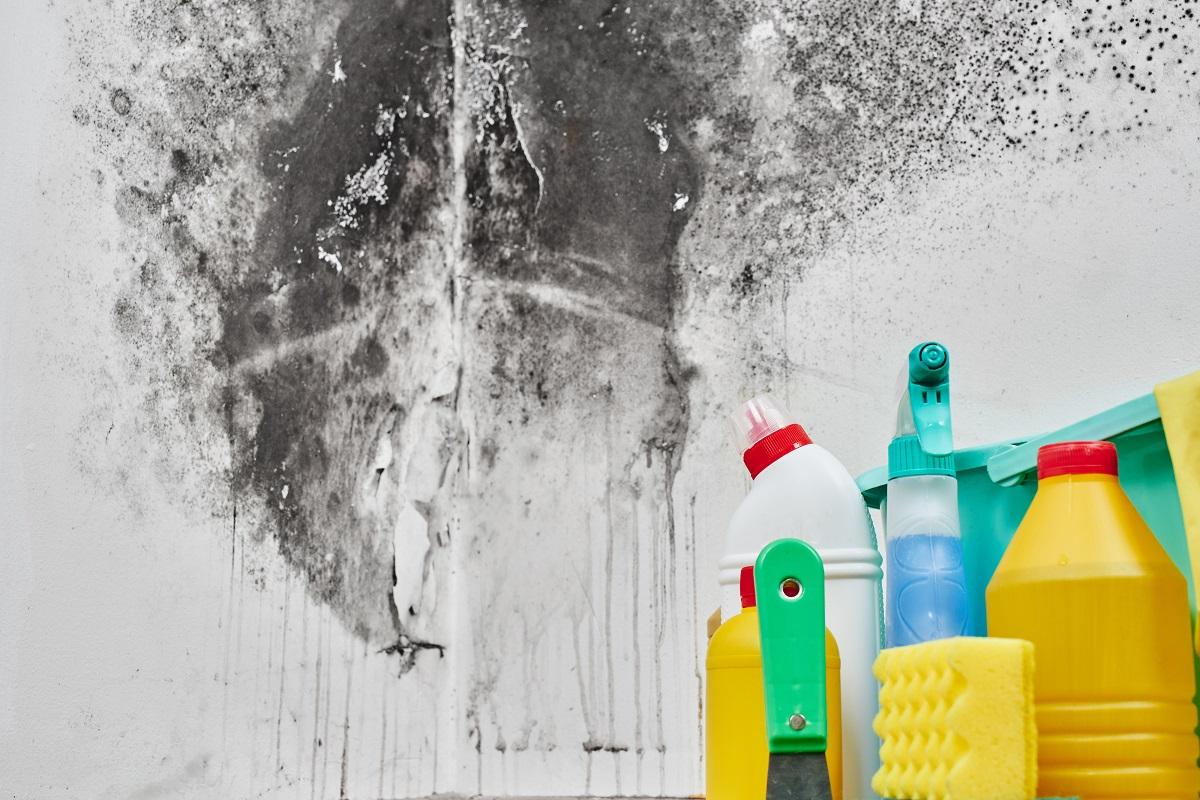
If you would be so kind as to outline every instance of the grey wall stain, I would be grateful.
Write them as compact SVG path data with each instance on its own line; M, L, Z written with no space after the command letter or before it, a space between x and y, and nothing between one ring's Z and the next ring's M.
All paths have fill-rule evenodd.
M647 452L662 453L668 461L685 446L688 418L687 383L692 372L677 353L675 326L681 286L675 246L701 193L700 167L685 136L688 118L684 80L652 30L635 37L628 32L635 16L614 3L542 4L522 3L493 14L487 4L468 30L468 58L500 78L469 157L468 195L477 213L471 218L471 299L467 315L473 337L467 384L487 442L482 470L516 490L524 490L530 517L487 509L487 495L477 498L479 528L469 534L483 546L538 550L538 527L549 524L549 536L578 534L587 508L595 507L612 520L611 504L640 491L670 497L673 468L646 481ZM618 705L613 638L618 625L636 635L638 598L623 598L615 584L631 550L613 541L631 528L611 521L601 585L580 587L597 595L587 618L596 626L586 647L574 639L582 739L568 743L591 759L616 757L642 747L613 728ZM496 748L513 731L529 731L531 718L511 715L503 698L512 688L490 681L475 684L470 705L486 709ZM475 634L481 663L502 663L507 653L555 647L522 630L520 645L482 620ZM517 457L532 441L547 445L526 469L566 485L554 493L539 492L520 476ZM578 463L607 463L607 483L587 484ZM480 593L505 595L503 579L482 575ZM560 567L538 566L539 581L561 582ZM582 513L562 518L560 490ZM556 714L532 698L534 720ZM476 710L471 735L479 749L481 732ZM550 740L533 746L546 751L568 742ZM675 539L670 526L645 533ZM506 596L495 613L515 613ZM644 23L654 10L641 8L636 21Z
M272 125L262 138L260 158L274 198L261 220L252 258L257 270L225 291L222 307L222 334L215 357L230 379L229 404L251 404L252 429L231 429L235 455L234 490L270 499L281 554L308 577L310 589L323 601L332 603L362 635L411 643L392 601L391 529L359 518L355 498L385 424L391 427L410 410L411 398L393 388L405 378L389 367L393 359L404 360L414 319L389 312L396 294L404 285L402 249L417 234L438 235L435 210L444 197L448 180L446 115L450 41L444 2L398 4L382 1L357 4L339 27L334 47L346 79L317 82L293 118ZM367 193L355 192L346 177L379 164Z
M678 197L698 198L699 171L681 134L687 122L683 81L654 38L636 44L619 29L630 21L623 5L611 3L548 4L513 4L524 24L515 40L505 29L483 31L474 43L482 60L505 60L500 72L507 114L495 118L498 150L525 156L525 164L503 164L500 176L476 166L472 176L490 175L522 190L526 215L516 235L495 237L495 218L509 218L511 205L484 203L474 227L475 258L479 270L506 279L545 282L592 297L609 309L668 327L673 312L676 283L672 261L674 245L688 218L687 210L674 208ZM489 181L468 184L473 197L481 200ZM495 156L495 148L485 146L474 151L478 162Z

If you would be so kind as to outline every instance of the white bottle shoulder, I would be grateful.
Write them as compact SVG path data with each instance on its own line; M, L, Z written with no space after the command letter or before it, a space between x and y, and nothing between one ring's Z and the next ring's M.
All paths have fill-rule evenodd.
M875 544L870 522L860 493L853 479L843 465L828 451L816 444L809 444L782 457L762 471L753 482L749 492L732 516L725 551L726 556L759 551L762 546L778 538L793 537L804 539L820 550L847 548L873 548Z

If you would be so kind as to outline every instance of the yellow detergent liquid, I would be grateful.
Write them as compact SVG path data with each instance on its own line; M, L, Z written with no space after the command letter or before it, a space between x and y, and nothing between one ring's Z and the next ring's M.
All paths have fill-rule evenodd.
M1200 776L1196 766L1198 750L1189 610L1186 582L1118 484L1116 448L1107 442L1049 444L1038 453L1039 482L1036 496L987 588L988 635L1033 641L1036 718L1038 733L1038 795L1092 799L1197 800Z
M767 743L763 678L757 608L753 604L752 579L749 594L743 578L743 610L720 626L710 640L707 657L706 726L706 800L764 800L769 755ZM826 629L826 668L829 746L826 755L834 800L842 799L840 659L834 637ZM743 574L752 572L748 566Z

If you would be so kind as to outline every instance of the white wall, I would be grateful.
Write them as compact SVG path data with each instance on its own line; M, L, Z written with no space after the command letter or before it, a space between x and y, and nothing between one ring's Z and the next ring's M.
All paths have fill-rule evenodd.
M685 796L702 790L700 704L704 620L717 604L716 562L725 523L747 484L724 419L739 399L765 388L782 397L811 434L857 473L881 462L894 421L894 376L913 342L938 337L954 354L956 437L964 445L1051 429L1149 390L1154 383L1200 367L1200 204L1197 88L1179 75L1163 77L1154 127L1058 159L1053 137L1040 153L1006 148L960 159L916 182L877 177L875 193L816 248L799 211L807 166L778 143L803 113L758 111L759 127L739 158L730 158L704 112L681 132L702 167L703 184L679 243L678 351L696 374L685 387L687 438L674 454L635 442L654 414L659 366L634 355L660 328L595 312L614 344L588 366L608 381L610 399L551 410L542 430L579 432L577 438L509 433L491 468L480 468L480 436L472 439L453 489L453 545L437 565L433 629L447 650L417 653L412 668L353 631L280 559L274 539L235 523L206 466L231 457L219 437L202 453L160 423L111 312L138 258L113 207L113 188L95 180L104 153L70 115L78 92L62 10L24 3L0 10L1 169L0 264L3 268L0 415L0 755L0 788L11 797L417 797L437 793ZM789 94L787 63L774 63L770 4L747 6L765 21L746 36L743 74L728 75L730 96L768 105ZM484 382L490 341L464 344L461 425L480 434L492 423ZM731 304L728 268L751 255L767 267L761 291ZM498 298L480 285L465 299L467 319L483 318ZM1127 100L1117 89L1096 95L1098 114ZM748 168L769 188L743 188Z

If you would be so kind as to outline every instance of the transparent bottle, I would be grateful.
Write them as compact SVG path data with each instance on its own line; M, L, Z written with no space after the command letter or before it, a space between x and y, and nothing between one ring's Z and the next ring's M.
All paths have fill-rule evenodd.
M889 648L971 633L958 506L957 480L954 466L949 377L949 352L938 342L925 342L914 347L899 377L896 434L888 449L888 487L883 509L887 550L886 638Z
M970 625L957 497L957 479L950 475L927 474L896 478L889 481L886 507L887 563L887 645L891 647L968 634Z

